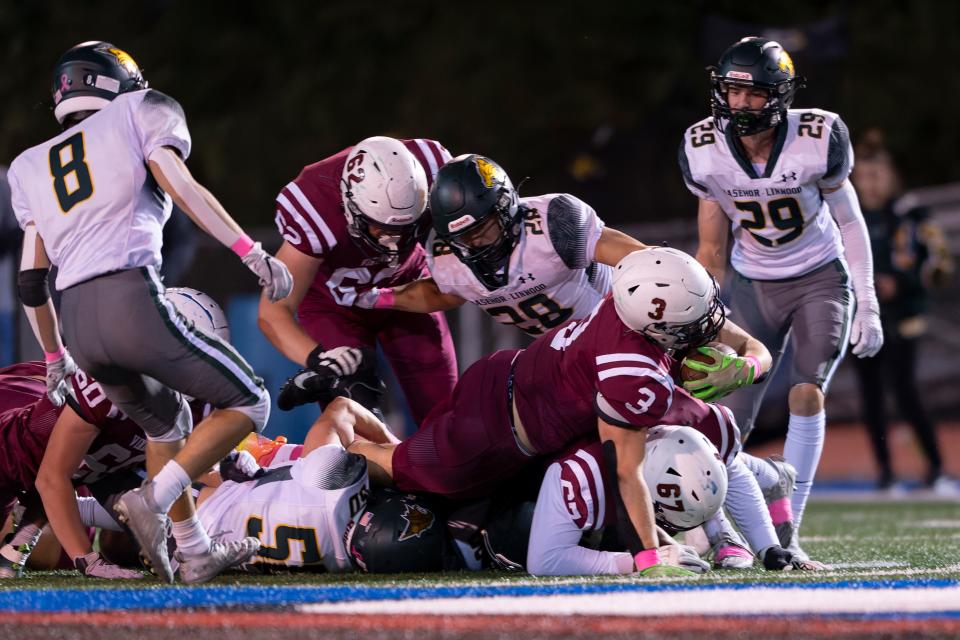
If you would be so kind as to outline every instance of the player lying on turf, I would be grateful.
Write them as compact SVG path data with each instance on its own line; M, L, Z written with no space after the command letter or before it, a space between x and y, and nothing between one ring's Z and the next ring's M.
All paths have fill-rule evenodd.
M247 478L230 471L232 479L202 489L198 498L200 519L213 534L230 539L248 534L260 537L262 544L253 564L300 568L323 567L332 572L354 568L374 572L429 571L511 565L544 574L628 573L634 570L630 553L597 552L579 546L581 533L616 522L615 508L592 519L594 500L612 500L602 486L574 471L572 477L580 477L582 484L564 493L565 471L555 475L553 468L588 460L584 466L597 473L600 448L598 441L561 457L543 479L533 518L510 519L511 525L530 539L530 552L509 561L486 536L514 510L470 503L454 504L427 496L416 496L380 489L370 490L366 477L366 460L345 450L336 434L361 430L375 435L379 441L396 441L378 418L354 401L341 397L331 401L308 435L299 457L263 471L255 465L243 464ZM699 525L720 506L726 491L726 473L715 447L702 435L688 427L655 428L648 443L646 476L655 488L676 498L659 497L656 504L684 510L662 520L676 530ZM659 549L665 564L702 570L707 567L691 549L676 544L663 532ZM480 534L479 541L457 533L468 528ZM570 510L585 508L582 523Z

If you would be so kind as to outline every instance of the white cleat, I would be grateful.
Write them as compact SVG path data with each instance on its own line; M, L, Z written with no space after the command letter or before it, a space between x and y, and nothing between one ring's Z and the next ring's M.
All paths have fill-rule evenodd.
M118 500L115 507L121 524L128 526L139 544L143 558L148 561L150 569L163 581L169 584L173 583L174 577L168 552L167 540L171 533L172 523L166 513L159 513L153 496L152 482L147 481L139 488L124 493Z
M227 542L212 542L210 548L207 553L194 556L184 556L179 551L175 552L175 558L179 563L179 572L181 580L187 584L196 584L208 581L228 568L247 563L260 548L260 539L252 537L247 537L240 540Z

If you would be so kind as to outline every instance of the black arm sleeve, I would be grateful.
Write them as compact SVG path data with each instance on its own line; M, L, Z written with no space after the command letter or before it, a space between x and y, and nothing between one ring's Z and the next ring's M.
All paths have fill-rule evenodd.
M851 166L850 141L849 132L844 122L838 117L834 122L831 129L828 150L827 169L821 180L822 183L837 184L844 180L852 168Z
M591 261L587 255L588 240L593 227L591 212L587 204L571 195L563 194L551 200L548 206L547 218L549 237L558 255L569 269L583 269L588 267Z

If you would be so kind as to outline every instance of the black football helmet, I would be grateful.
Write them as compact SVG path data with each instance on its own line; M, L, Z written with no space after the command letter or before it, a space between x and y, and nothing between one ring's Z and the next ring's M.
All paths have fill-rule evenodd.
M507 284L510 257L519 240L522 227L522 215L517 192L505 171L495 162L482 156L471 154L457 157L440 168L430 192L429 202L433 225L439 239L448 244L455 255L471 270L487 289L492 291ZM500 231L497 239L489 244L479 246L468 243L470 234L486 227L491 218L496 220Z
M147 88L149 84L144 78L139 67L129 54L109 43L101 41L89 41L74 46L61 56L54 68L52 90L55 117L61 124L68 114L84 111L93 111L102 108L120 94Z
M353 564L362 571L374 573L432 572L463 567L462 559L458 557L447 531L446 520L429 501L419 496L384 490L370 496L366 510L356 516L348 526L345 538L347 550Z
M736 136L749 136L774 127L783 121L798 89L803 87L805 79L796 75L792 59L778 42L758 37L746 37L726 50L715 67L708 67L712 87L711 100L711 110L716 125L720 131L725 131L728 124ZM768 92L767 103L758 111L731 110L727 98L727 88L731 85L762 88Z

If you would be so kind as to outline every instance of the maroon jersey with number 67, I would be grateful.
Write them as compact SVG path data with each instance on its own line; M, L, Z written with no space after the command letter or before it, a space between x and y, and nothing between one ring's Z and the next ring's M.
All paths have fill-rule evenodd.
M596 306L589 317L560 326L534 342L517 357L514 378L514 396L521 423L535 450L541 453L561 451L568 444L596 432L598 417L611 424L630 429L667 425L693 426L715 443L724 459L737 450L739 435L732 413L720 405L704 403L675 385L671 373L677 363L666 351L640 334L627 328L618 317L612 298L608 296Z

